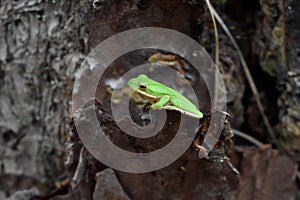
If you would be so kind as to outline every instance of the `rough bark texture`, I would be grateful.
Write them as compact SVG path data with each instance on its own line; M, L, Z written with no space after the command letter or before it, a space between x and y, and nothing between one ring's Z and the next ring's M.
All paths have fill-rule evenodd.
M292 0L288 1L279 0L273 1L261 0L262 15L261 18L262 20L258 22L257 37L255 46L258 47L256 51L259 57L261 66L270 76L274 76L277 80L277 84L280 94L278 99L279 117L278 116L279 122L277 129L280 140L282 144L291 155L294 155L297 160L299 160L300 141L299 106L300 108L299 95L299 47L298 36L300 31L299 28L299 1Z
M284 13L285 19L285 33L286 57L286 61L287 65L283 65L283 69L284 71L283 76L278 77L279 82L282 86L282 93L280 97L279 102L281 113L280 117L281 121L281 127L284 131L283 136L287 144L287 149L292 150L296 159L300 161L300 125L299 121L300 117L299 111L300 105L299 97L300 93L300 71L299 67L300 59L300 43L299 39L300 29L300 23L299 19L300 15L300 5L299 1L291 1L291 0L287 2L285 9L287 11Z
M137 174L128 173L107 169L97 174L106 167L92 157L78 141L79 139L74 126L73 130L68 141L74 148L68 150L68 157L75 154L76 151L81 148L79 159L75 158L69 160L67 169L70 175L72 190L70 194L56 197L55 199L81 199L85 198L91 199L92 195L95 200L100 196L104 199L119 199L117 198L128 199L205 199L209 198L214 199L218 198L225 199L233 199L235 191L238 185L238 176L230 166L230 161L226 161L224 153L222 150L222 145L218 145L216 152L211 160L199 159L197 149L192 146L177 160L168 166L159 170L152 172ZM94 110L92 106L95 102L98 120L102 125L103 130L113 143L122 148L132 152L144 152L148 149L152 149L155 143L161 144L170 139L173 135L165 135L166 132L170 133L177 128L176 124L180 122L180 118L176 114L171 115L166 124L170 121L174 125L165 127L151 140L154 142L144 142L127 135L118 128L110 115L103 110L99 101L90 100L84 107L76 112L75 117L77 120L77 128L84 127L89 123L86 119ZM94 137L87 129L87 136ZM116 183L116 176L120 184ZM225 143L221 139L220 144ZM98 178L94 180L96 173ZM219 174L215 177L213 174ZM108 192L114 190L114 193ZM77 168L71 167L76 165Z
M5 189L5 193L9 194L14 191L14 184L19 188L26 188L31 184L44 184L54 179L63 172L64 154L64 143L67 123L69 119L70 97L74 73L84 52L87 48L86 29L84 23L84 17L89 7L87 1L47 1L35 0L9 1L1 1L0 13L1 17L0 30L0 77L1 81L0 90L1 99L0 104L0 156L1 176L0 180L1 190Z

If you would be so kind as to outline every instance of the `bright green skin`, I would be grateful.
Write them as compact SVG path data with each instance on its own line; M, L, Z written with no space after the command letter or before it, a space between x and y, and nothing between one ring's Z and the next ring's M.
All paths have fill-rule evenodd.
M187 115L197 118L203 118L203 113L199 111L195 105L180 93L173 89L164 85L149 78L146 75L142 74L137 77L130 79L128 82L128 84L132 89L146 97L154 101L155 103L151 105L151 108L155 110L157 109L161 109L176 110ZM144 86L144 88L140 86Z

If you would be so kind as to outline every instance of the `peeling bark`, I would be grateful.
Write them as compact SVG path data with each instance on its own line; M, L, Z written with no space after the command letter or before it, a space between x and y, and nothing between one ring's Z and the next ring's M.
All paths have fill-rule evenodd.
M277 87L280 93L278 100L279 116L278 115L279 123L276 128L278 133L279 140L289 154L294 156L298 160L300 159L299 155L300 147L300 125L299 121L300 117L299 112L300 105L299 96L300 92L299 75L299 45L298 38L300 30L299 27L299 1L293 0L286 1L280 0L273 1L261 0L262 14L262 20L258 22L256 45L256 52L260 58L260 63L264 70L272 76L275 76L277 80Z
M66 132L66 125L69 118L70 100L70 94L75 71L83 57L83 53L87 50L86 28L84 22L84 17L89 8L89 4L84 2L55 0L51 1L32 0L14 1L9 0L0 2L0 75L1 80L0 91L0 146L1 185L7 187L11 181L10 177L3 181L3 175L27 177L41 183L51 181L63 171L64 148L64 140ZM7 193L13 192L12 188Z

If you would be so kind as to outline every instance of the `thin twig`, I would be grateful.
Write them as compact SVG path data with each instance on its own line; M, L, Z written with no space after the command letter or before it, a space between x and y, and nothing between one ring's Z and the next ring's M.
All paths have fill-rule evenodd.
M217 25L215 19L214 13L214 9L211 4L209 0L205 0L207 5L213 22L215 37L215 42L216 46L215 51L215 58L216 66L219 67L219 39Z
M240 49L237 43L231 33L222 19L213 7L211 7L212 12L216 18L216 19L221 26L224 31L227 35L237 52L240 60L247 79L248 81L256 102L259 110L263 119L263 120L268 132L279 151L284 152L281 146L277 140L275 136L274 132L266 115L264 111L262 103L259 96L257 88L254 82L246 62Z
M264 144L251 136L247 134L235 129L231 129L234 134L254 144L259 147L260 146Z
M214 96L214 109L217 109L218 95L218 89L219 81L218 70L220 65L219 64L219 39L217 26L214 15L213 10L213 8L209 0L205 0L209 10L213 23L215 35L215 61L217 69L215 71L215 84L214 89L215 87Z

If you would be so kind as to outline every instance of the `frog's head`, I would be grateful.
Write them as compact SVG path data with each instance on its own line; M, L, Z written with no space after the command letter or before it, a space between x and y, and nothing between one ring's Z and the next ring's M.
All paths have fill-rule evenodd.
M130 79L128 82L128 85L133 89L136 91L146 91L147 89L147 85L151 79L149 79L146 75L142 74L138 76L138 77Z
M152 92L150 86L149 88L149 84L154 82L153 80L149 79L146 75L142 74L138 76L138 77L130 79L128 82L128 84L131 88L137 92L150 98L155 98L155 97Z

